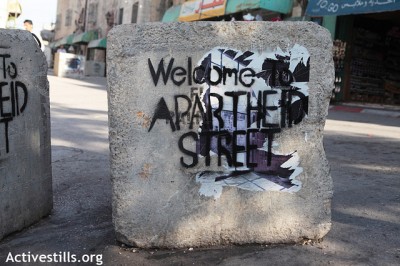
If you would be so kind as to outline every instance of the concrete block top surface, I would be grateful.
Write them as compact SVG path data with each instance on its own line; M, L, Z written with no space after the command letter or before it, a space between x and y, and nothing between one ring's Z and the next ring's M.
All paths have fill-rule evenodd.
M8 30L0 29L0 239L5 235L23 228L37 221L51 211L52 203L51 160L49 86L47 79L47 64L43 53L30 32L21 30Z
M200 246L233 243L271 243L294 242L302 238L319 238L328 232L330 225L330 201L332 194L332 184L328 165L322 145L322 135L334 78L332 55L332 41L328 32L314 23L302 22L197 22L193 23L156 23L117 26L109 33L107 57L108 63L109 114L111 163L114 195L113 204L113 216L118 239L123 242L144 247L158 246L167 247Z

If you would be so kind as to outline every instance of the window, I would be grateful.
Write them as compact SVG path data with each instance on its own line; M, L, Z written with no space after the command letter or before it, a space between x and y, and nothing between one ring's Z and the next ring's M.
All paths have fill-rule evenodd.
M56 18L56 22L55 29L58 30L62 27L61 26L62 20L61 22L62 17L61 14L57 14Z
M123 8L120 8L119 11L118 24L122 24L123 20Z
M71 26L72 22L72 11L71 9L67 9L66 11L65 22L65 26Z
M133 4L132 8L132 12L131 23L135 23L137 22L138 8L138 4L140 3L136 2L137 3Z
M98 12L98 3L91 3L89 6L88 18L88 22L91 23L96 24L97 20Z

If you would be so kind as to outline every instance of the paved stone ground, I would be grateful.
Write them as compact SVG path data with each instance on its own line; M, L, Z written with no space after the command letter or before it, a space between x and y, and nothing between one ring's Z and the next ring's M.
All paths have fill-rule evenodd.
M60 78L49 75L52 118L52 139L54 206L52 214L35 225L7 237L0 242L0 265L102 265L177 265L400 265L400 118L382 110L378 113L354 112L332 108L326 126L324 143L327 155L331 165L334 184L334 195L332 205L332 229L320 243L305 242L292 245L278 245L272 246L258 245L198 248L179 250L143 250L120 246L114 239L111 212L111 185L109 177L107 118L107 95L105 87L105 78L85 78L81 80ZM14 255L19 254L50 254L62 252L69 252L79 257L84 254L97 254L101 256L89 263L71 263L67 264L53 263L42 264L28 263L5 263L10 253Z

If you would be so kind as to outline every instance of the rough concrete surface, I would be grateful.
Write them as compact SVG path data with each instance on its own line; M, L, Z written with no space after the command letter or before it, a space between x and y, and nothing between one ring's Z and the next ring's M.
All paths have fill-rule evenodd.
M314 23L218 22L123 25L113 28L108 37L108 68L111 170L113 185L113 217L118 241L141 247L192 247L228 244L269 243L292 243L307 239L321 239L330 229L330 202L332 194L332 184L328 165L322 145L322 134L333 81L332 41L328 32Z
M383 109L379 115L371 113L352 113L330 109L324 132L324 146L330 163L334 189L332 201L332 228L321 242L306 241L295 245L233 245L221 247L165 250L161 249L141 249L124 246L115 241L111 212L111 184L110 180L107 117L107 98L105 78L86 78L82 80L60 78L49 75L52 118L52 142L54 190L54 207L51 215L25 230L8 236L0 242L0 265L53 265L49 263L5 263L7 256L31 252L31 254L51 254L61 252L69 252L76 255L91 254L102 255L102 265L287 265L398 265L400 261L400 221L400 187L398 158L400 153L400 117L386 116ZM93 263L58 263L55 265L97 265Z
M0 240L7 234L20 230L36 222L52 210L52 186L50 132L50 110L46 59L32 35L28 31L14 30L6 30L0 29Z

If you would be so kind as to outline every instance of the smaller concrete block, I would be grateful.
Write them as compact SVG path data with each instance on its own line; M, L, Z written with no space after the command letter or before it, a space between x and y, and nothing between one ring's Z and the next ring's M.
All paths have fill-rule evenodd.
M327 31L313 23L221 22L182 23L125 25L115 27L108 36L108 71L110 143L113 190L113 217L118 240L127 244L142 247L181 247L255 243L289 243L305 238L315 239L323 237L330 228L330 205L332 193L332 183L322 143L322 134L333 84L332 42Z
M8 234L22 229L39 220L44 216L50 213L52 206L51 151L50 138L50 120L49 87L47 79L47 66L44 54L38 46L30 32L18 30L6 30L0 29L0 239Z
M84 57L86 56L69 53L57 53L55 54L54 63L54 74L59 77L78 78L83 78L85 74L86 58Z

